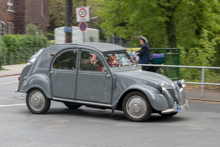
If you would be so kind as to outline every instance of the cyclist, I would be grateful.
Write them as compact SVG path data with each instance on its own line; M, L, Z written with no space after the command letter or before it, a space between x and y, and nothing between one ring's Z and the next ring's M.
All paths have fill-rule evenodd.
M150 48L148 44L147 45L148 41L147 38L143 37L142 36L140 40L141 48L139 51L135 52L139 54L136 54L140 57L138 63L139 64L149 64L150 62ZM142 66L142 70L147 70L147 67L146 66Z

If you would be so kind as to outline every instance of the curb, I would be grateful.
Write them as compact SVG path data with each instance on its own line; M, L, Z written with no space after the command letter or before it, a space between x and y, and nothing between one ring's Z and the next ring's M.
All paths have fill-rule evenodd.
M189 97L185 97L189 100L194 100L205 101L216 102L220 102L220 98L218 99L207 98L203 98Z
M10 75L6 75L0 76L0 78L5 77L14 76L21 75L19 74L12 74Z

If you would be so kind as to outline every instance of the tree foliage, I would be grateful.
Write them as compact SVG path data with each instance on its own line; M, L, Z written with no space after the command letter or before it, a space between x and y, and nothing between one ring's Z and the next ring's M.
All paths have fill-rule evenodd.
M50 1L50 23L53 27L51 28L54 29L56 27L64 26L65 25L66 5L66 0L52 0L54 1ZM96 16L98 11L101 9L102 5L102 0L86 0L86 5L91 7L91 17L92 17ZM78 23L76 21L76 7L80 7L84 5L84 1L80 0L73 0L72 12L73 20L72 24L76 26Z
M180 47L184 49L181 53L181 64L200 65L209 65L214 59L214 55L216 51L215 47L219 39L220 27L220 4L219 0L149 0L111 0L103 2L104 7L100 13L101 17L105 20L100 26L106 31L106 35L113 33L124 38L131 38L136 34L140 34L147 37L151 47Z
M43 35L43 33L41 29L40 31L37 25L34 25L32 24L30 22L26 28L26 30L27 34L32 35L39 35L37 34L42 35Z

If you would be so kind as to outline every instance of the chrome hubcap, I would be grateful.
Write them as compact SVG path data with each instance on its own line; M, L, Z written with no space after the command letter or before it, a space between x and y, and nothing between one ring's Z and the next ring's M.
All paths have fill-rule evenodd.
M45 98L44 96L40 91L36 90L32 92L29 97L29 103L31 108L36 111L39 111L43 109L45 104Z
M133 95L135 96L130 97L127 102L126 105L126 109L129 115L134 118L140 118L146 114L147 110L147 105L144 99L141 97L137 95Z

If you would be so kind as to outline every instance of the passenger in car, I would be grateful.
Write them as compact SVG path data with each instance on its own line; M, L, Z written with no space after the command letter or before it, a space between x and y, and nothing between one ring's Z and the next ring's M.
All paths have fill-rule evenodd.
M100 58L97 56L96 59L95 67L96 71L102 71L103 64Z

